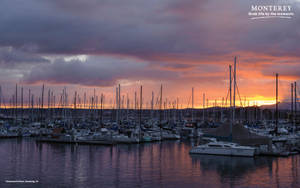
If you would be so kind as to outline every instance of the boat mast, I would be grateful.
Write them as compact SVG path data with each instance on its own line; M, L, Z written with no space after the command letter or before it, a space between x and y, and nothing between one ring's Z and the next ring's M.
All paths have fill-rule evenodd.
M28 108L30 108L31 102L31 89L29 89L28 98Z
M1 110L2 102L2 88L0 84L0 108Z
M44 119L43 115L43 111L44 97L44 85L43 83L42 90L41 103L41 110L40 108L41 112L40 111L41 115L41 120L43 123L43 117Z
M101 100L101 107L100 105L101 111L101 115L100 119L101 127L103 123L103 99L104 97L102 93L101 92L101 97L100 102Z
M74 96L74 107L72 108L76 109L77 107L77 91L75 91ZM49 91L49 95L50 97L50 93ZM48 105L49 107L49 104Z
M276 117L275 124L276 125L275 130L276 135L278 132L278 73L276 73L276 109L275 114L276 112L275 117Z
M51 92L49 88L48 90L48 96L47 100L48 104L47 105L48 111L49 111L51 100Z
M217 108L216 110L217 106L217 101L215 98L214 109L213 107L214 111L214 122L218 121L217 120Z
M294 83L294 106L295 104L294 109L294 119L296 122L297 114L297 88L296 90L297 86L296 87L297 83L295 81Z
M176 111L177 113L176 112L177 116L176 120L178 121L179 119L179 99L177 96L176 103L176 109L177 109Z
M152 91L151 105L151 119L153 119L153 115L154 105L154 92Z
M233 96L233 116L232 118L233 122L234 125L235 121L235 106L236 92L236 55L234 58L234 70L233 75L234 73L233 78L233 83L234 81L233 85L234 87Z
M140 108L139 119L139 123L140 129L141 131L141 127L142 115L142 103L143 105L142 96L142 84L140 87Z
M83 100L84 104L83 103L84 106L84 110L86 107L86 92L84 92L84 102Z
M135 111L137 110L137 94L135 90L135 95L134 95L134 109L135 109ZM136 113L136 112L135 112Z
M224 101L224 97L222 97L221 111L221 116L220 120L221 118L221 124L223 121L223 115Z
M125 108L127 108L126 113L127 111L126 115L127 123L129 120L129 112L130 104L130 100L127 92L126 96L127 100L126 98L126 103L127 107Z
M202 113L203 117L202 118L204 123L205 119L205 93L203 93L203 112Z
M44 85L43 83L42 90L42 97L41 101L42 105L41 103L41 107L43 110L43 106L44 102L43 104L44 100Z
M21 87L21 125L23 122L23 87Z
M192 86L192 122L194 122L194 89Z
M294 106L294 99L293 101L294 97L294 93L293 95L294 88L293 87L293 83L291 83L291 120L293 124L294 122L293 123L294 113L294 108L293 110Z
M232 139L232 126L233 120L232 118L233 116L232 113L233 115L232 110L232 81L231 70L232 68L230 64L229 67L229 80L230 86L229 84L230 96L230 134L229 136L231 141Z
M17 120L17 115L18 115L17 111L18 105L18 88L16 83L15 99L15 117L16 119L14 120Z
M118 119L118 106L119 108L118 101L118 87L116 87L116 122L117 124L119 120Z
M31 99L31 112L32 112L31 116L31 120L34 121L34 114L33 116L34 110L34 94L32 94Z
M160 107L160 123L161 125L162 117L162 86L161 84L160 93L160 105L159 103Z

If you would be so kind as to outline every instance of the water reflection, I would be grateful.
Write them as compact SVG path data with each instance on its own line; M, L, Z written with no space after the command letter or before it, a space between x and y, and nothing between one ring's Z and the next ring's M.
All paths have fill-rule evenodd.
M267 167L272 168L272 163L274 159L272 158L265 158L259 157L255 158L241 157L217 156L211 155L191 155L193 166L199 164L200 167L202 172L209 171L216 171L220 176L224 178L229 177L241 177L246 174L253 171L258 170L256 169Z
M168 142L143 144L137 145L120 145L112 147L79 145L70 145L39 143L36 143L31 139L26 140L0 140L0 170L1 180L0 187L8 186L3 180L27 179L38 180L41 182L37 185L19 185L26 187L136 187L268 187L272 186L279 187L295 187L299 186L299 156L294 156L287 158L251 158L212 156L200 155L189 155L189 151L191 147L191 143L176 142L172 141Z

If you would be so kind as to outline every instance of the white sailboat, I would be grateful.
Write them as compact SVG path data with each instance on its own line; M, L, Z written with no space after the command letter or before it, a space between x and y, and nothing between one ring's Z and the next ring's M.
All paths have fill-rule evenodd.
M238 156L242 156L253 157L255 152L255 148L247 146L241 146L235 143L231 142L224 142L212 141L214 142L210 142L207 144L201 145L194 147L190 150L190 153L197 154L204 154L221 155ZM232 129L233 125L235 122L235 105L236 85L236 56L234 59L233 84L234 88L233 97L233 106L232 103L232 96L231 98L232 90L232 85L231 64L229 67L229 79L230 83L229 87L230 95L230 105L231 113L230 132L229 139L232 140Z
M190 152L192 154L204 154L219 155L238 156L253 157L255 152L255 148L247 146L241 146L235 143L229 142L210 142L210 143L202 145L197 146L191 149Z

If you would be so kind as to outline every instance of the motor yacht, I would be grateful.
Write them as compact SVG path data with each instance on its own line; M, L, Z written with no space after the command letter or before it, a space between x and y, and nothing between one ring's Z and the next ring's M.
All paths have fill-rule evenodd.
M206 144L193 147L190 151L191 154L203 154L220 155L239 156L253 157L255 152L255 148L247 146L241 146L235 143L229 142L222 142L216 141L214 142L210 142Z

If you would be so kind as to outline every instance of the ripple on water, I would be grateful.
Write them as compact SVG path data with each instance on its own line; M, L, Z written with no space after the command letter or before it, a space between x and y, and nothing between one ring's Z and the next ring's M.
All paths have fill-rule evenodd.
M191 147L189 143L170 141L166 142L135 145L120 145L112 147L100 146L89 146L85 145L81 146L56 144L37 143L32 139L8 139L4 140L0 140L0 172L1 180L0 187L7 186L3 181L16 179L37 180L41 181L35 186L50 187L271 187L300 187L300 159L299 155L286 158L272 158L264 157L250 158L230 157L199 155L189 155L189 151ZM34 185L21 185L25 187L31 187Z

